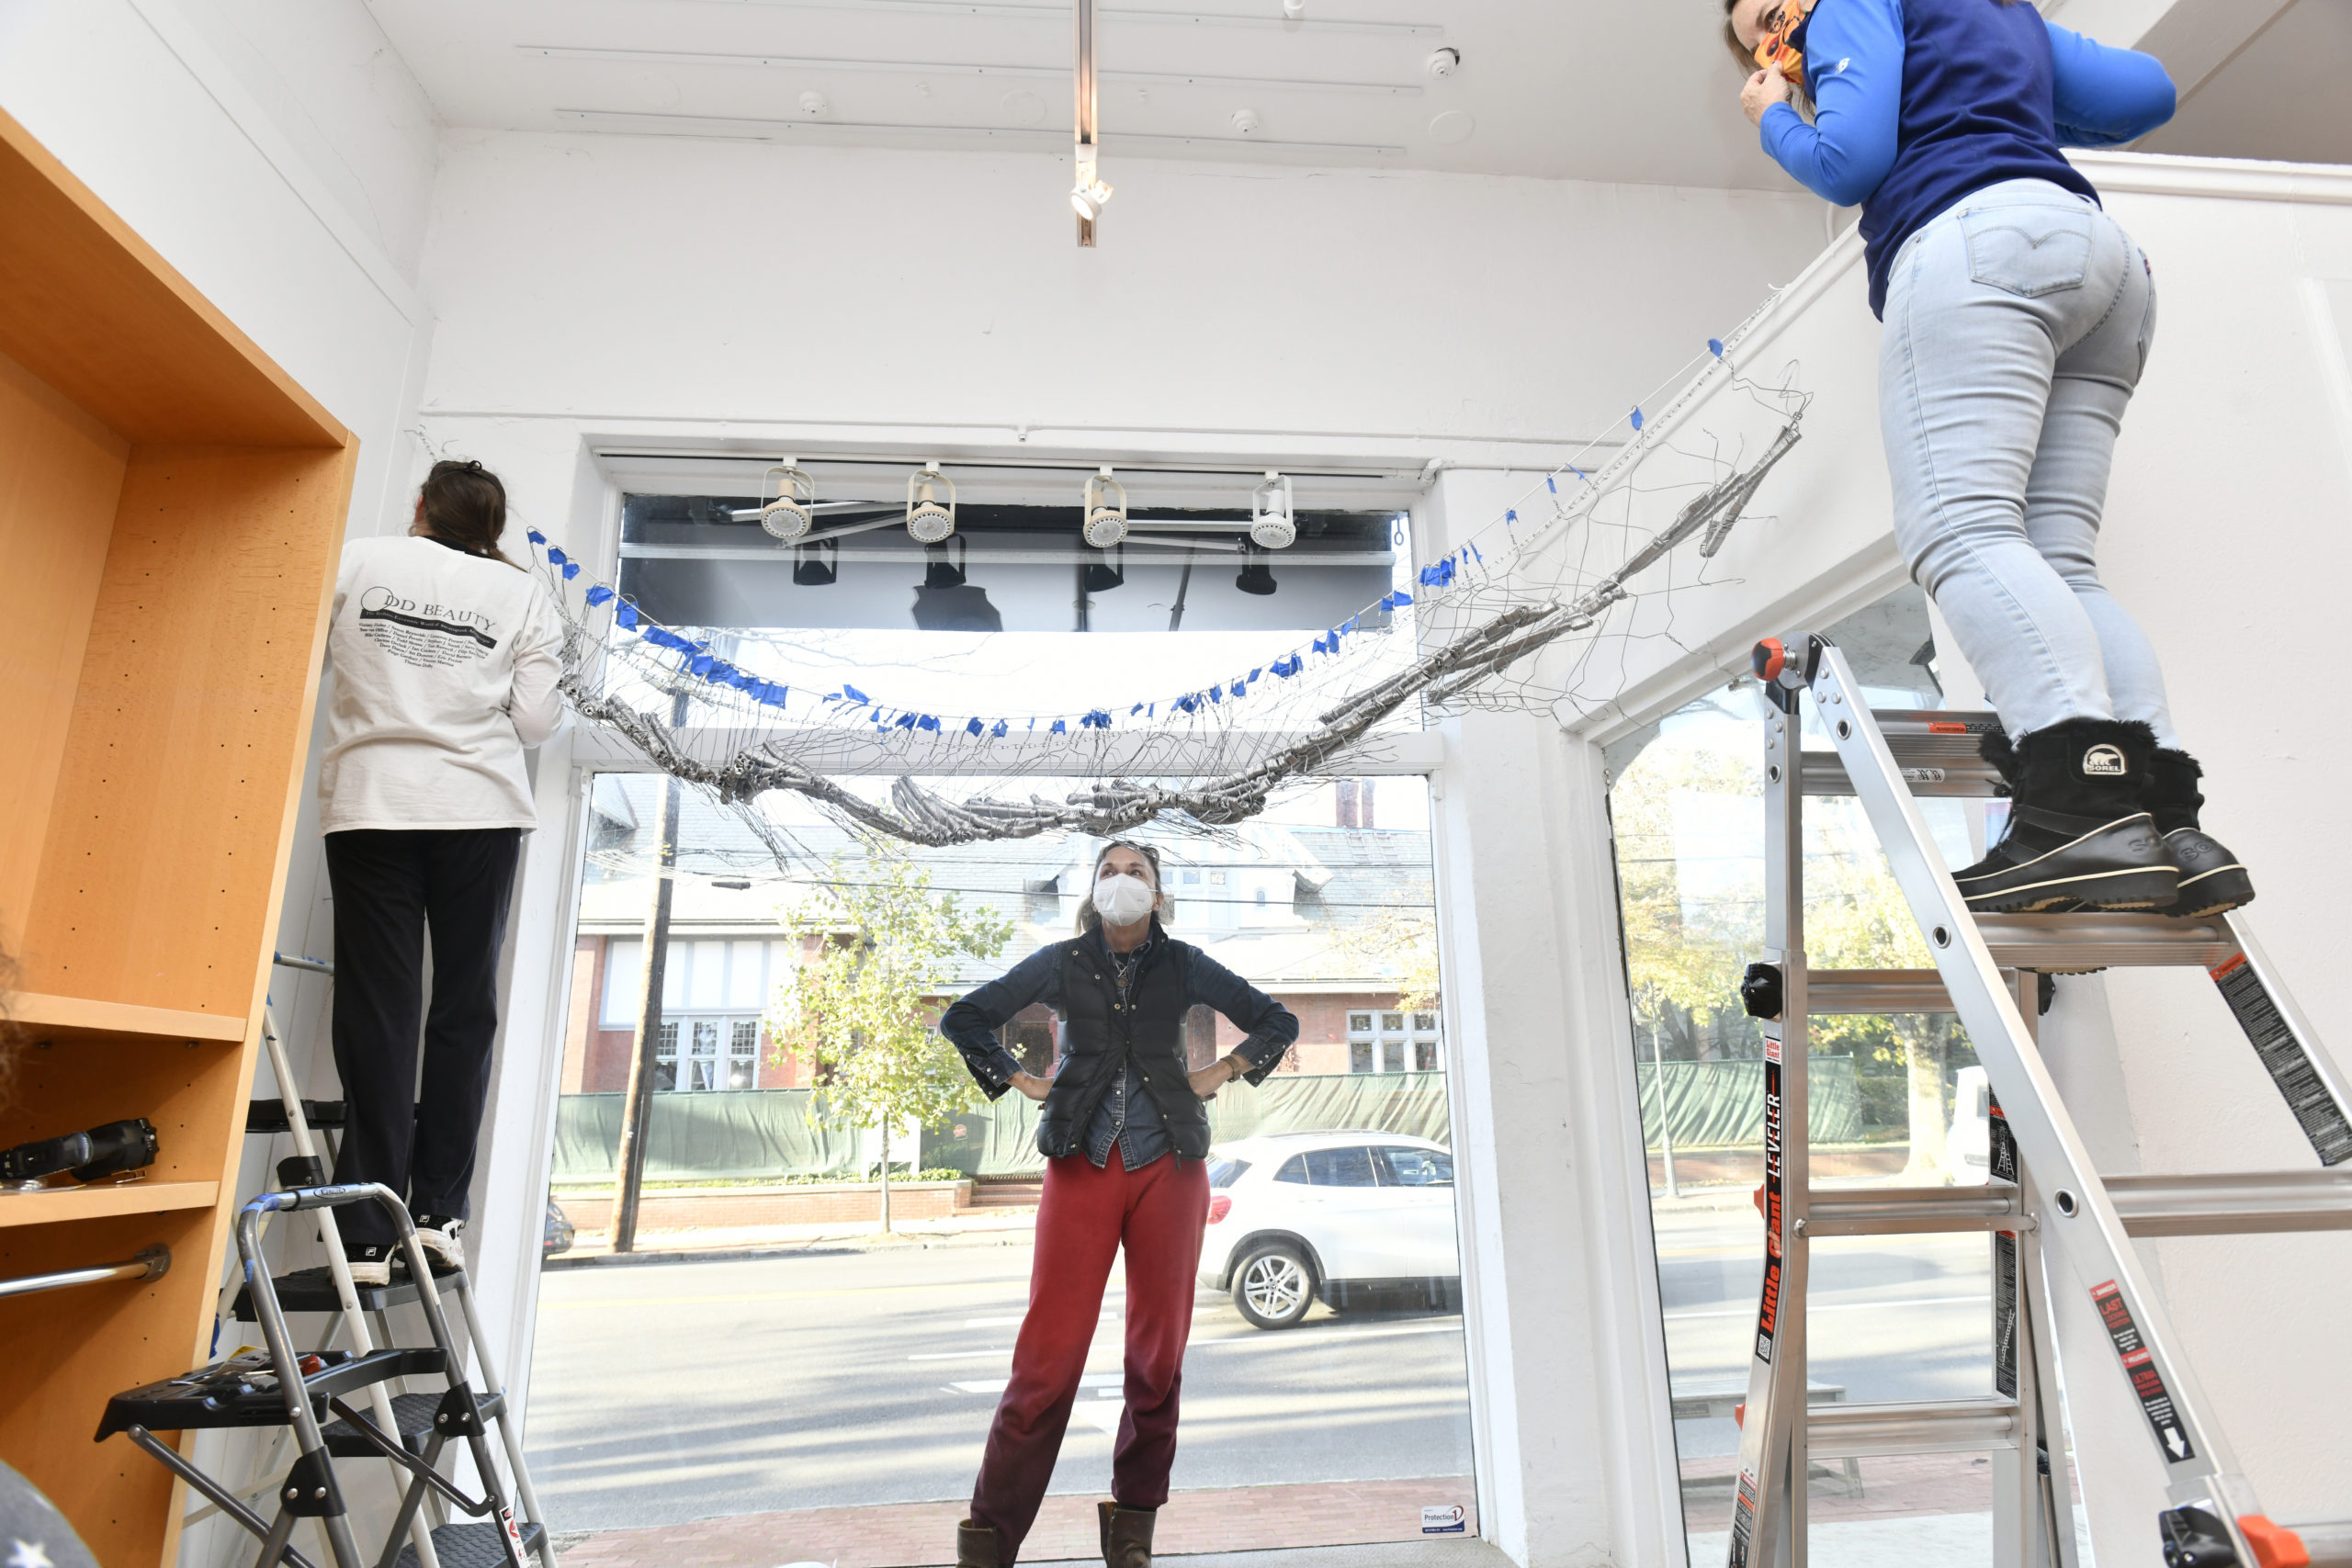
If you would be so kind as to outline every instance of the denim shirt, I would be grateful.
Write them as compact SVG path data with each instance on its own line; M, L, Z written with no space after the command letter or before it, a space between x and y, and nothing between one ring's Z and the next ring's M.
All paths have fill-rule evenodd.
M1023 1066L996 1034L1005 1022L1028 1006L1043 1002L1067 1021L1061 989L1063 942L1038 949L1000 978L976 988L947 1009L939 1025L989 1099L1000 1098ZM1296 1039L1299 1024L1289 1010L1192 945L1168 937L1155 918L1146 944L1136 950L1132 963L1173 962L1182 966L1187 1007L1205 1004L1248 1033L1233 1053L1250 1065L1242 1077L1253 1086L1261 1082ZM1115 1143L1126 1169L1138 1169L1170 1148L1165 1118L1130 1062L1101 1101L1089 1124L1085 1142L1090 1163L1103 1168ZM1109 961L1112 956L1098 929L1087 935Z

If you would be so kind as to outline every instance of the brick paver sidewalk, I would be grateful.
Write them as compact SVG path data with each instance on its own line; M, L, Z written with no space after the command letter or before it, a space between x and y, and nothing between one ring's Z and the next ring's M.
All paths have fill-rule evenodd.
M953 1563L956 1525L966 1510L960 1501L861 1507L837 1507L743 1515L682 1525L597 1533L563 1551L566 1568L769 1568L806 1561L838 1568L924 1568ZM1421 1511L1425 1506L1462 1506L1470 1537L1477 1535L1474 1483L1467 1475L1418 1480L1313 1483L1177 1492L1161 1512L1155 1539L1155 1556L1422 1540ZM1021 1554L1024 1564L1101 1559L1093 1497L1049 1496Z

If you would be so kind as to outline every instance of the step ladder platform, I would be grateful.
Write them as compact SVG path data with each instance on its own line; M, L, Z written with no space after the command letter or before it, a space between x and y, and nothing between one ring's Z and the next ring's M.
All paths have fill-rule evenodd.
M281 1427L288 1425L288 1410L277 1381L265 1362L245 1355L115 1395L109 1401L96 1437L100 1439L135 1425L154 1431ZM447 1361L437 1348L388 1348L356 1357L342 1351L327 1351L304 1359L320 1362L319 1369L303 1376L314 1415L324 1417L328 1400L397 1378L442 1375Z
M412 1392L392 1396L393 1416L402 1446L413 1454L422 1455L434 1430L435 1417L443 1401L443 1394ZM373 1458L380 1451L345 1419L339 1419L322 1428L329 1453L337 1458ZM502 1394L479 1391L475 1392L476 1409L485 1422L503 1414L504 1402ZM362 1410L372 1418L373 1410Z
M500 1544L501 1527L493 1522L468 1522L437 1526L429 1532L432 1543L442 1568L505 1568L508 1560ZM535 1552L544 1533L540 1525L531 1522L518 1523L526 1554ZM404 1545L395 1560L396 1568L415 1568L418 1561L414 1544Z
M342 1309L328 1266L319 1265L275 1277L274 1283L282 1310L289 1313L339 1313ZM354 1285L360 1310L372 1314L381 1313L393 1306L413 1303L419 1299L416 1284L398 1269L388 1285ZM241 1322L255 1322L249 1289L241 1288L233 1304L233 1315ZM435 1274L435 1284L445 1291L465 1284L463 1271Z
M2110 967L2194 966L2211 971L2237 956L2241 946L2220 921L2116 912L1978 916L1974 924L1999 967L2057 974ZM1807 1011L1816 1016L1953 1010L1941 976L1935 969L1816 969L1806 971Z

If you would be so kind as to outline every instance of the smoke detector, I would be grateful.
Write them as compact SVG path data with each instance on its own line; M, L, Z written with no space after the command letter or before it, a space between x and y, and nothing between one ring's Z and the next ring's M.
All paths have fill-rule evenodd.
M1453 77L1461 68L1462 57L1458 50L1450 46L1438 49L1426 61L1425 69L1431 77L1442 80Z

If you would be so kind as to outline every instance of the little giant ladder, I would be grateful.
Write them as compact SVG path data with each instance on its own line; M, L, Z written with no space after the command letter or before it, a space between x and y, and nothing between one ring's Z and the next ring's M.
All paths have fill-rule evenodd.
M1751 967L1743 999L1766 1022L1766 1263L1736 1483L1728 1568L1805 1568L1805 1479L1810 1460L1876 1454L1993 1450L1996 1568L2078 1568L2061 1428L2050 1290L2085 1289L2112 1346L2067 1367L2075 1408L2129 1397L2142 1411L2169 1505L2151 1525L2170 1568L2352 1568L2352 1522L2281 1527L2266 1517L2179 1350L2176 1335L2129 1242L2129 1237L2352 1228L2352 1095L2238 914L2194 919L2112 913L1976 916L1967 909L1923 819L1917 796L1991 796L2000 780L1976 751L1993 715L1871 711L1842 654L1824 638L1800 634L1758 645L1755 667L1775 708L1766 737L1767 963ZM2094 1168L2035 1045L2041 976L2115 965L2195 964L2209 970L2324 1168L2256 1175L2101 1177ZM1995 1394L1981 1399L1809 1406L1805 1398L1807 1245L1821 1236L1968 1231L1994 1235ZM1950 1010L1962 1021L1994 1091L1990 1179L1984 1187L1813 1190L1808 1182L1806 1052L1810 1016ZM1804 950L1803 801L1806 795L1856 795L1935 957L1935 970L1808 970ZM1808 695L1836 750L1804 751L1799 709ZM2145 1540L2115 1545L2124 1562L2152 1561Z

